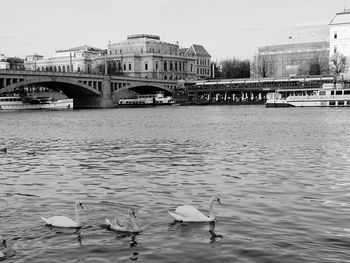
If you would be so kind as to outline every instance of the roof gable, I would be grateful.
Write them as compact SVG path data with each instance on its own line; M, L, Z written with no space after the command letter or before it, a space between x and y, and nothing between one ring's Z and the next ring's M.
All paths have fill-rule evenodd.
M200 56L211 57L210 55L205 49L202 45L192 44L192 46L186 51L186 55L193 55Z

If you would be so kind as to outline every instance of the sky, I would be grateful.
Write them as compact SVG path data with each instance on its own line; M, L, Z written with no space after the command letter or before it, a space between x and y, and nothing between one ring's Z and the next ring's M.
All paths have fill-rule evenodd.
M49 57L54 54L55 50L64 49L85 45L101 48L106 48L109 41L113 43L124 40L131 34L151 34L160 36L161 40L170 43L179 42L180 47L188 47L192 44L202 44L212 56L212 60L217 61L230 58L251 59L260 46L307 41L327 40L329 23L336 13L350 7L350 1L346 0L188 0L62 0L58 1L46 0L0 0L0 53L8 57L14 56L23 58L27 55L36 53Z

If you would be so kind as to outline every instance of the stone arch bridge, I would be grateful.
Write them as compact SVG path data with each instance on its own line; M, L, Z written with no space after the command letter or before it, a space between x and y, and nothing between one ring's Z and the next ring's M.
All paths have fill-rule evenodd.
M166 95L173 95L178 86L178 81L158 79L136 78L105 75L99 75L75 73L54 72L26 71L0 70L0 93L12 92L19 89L30 86L41 86L60 91L70 98L74 98L74 104L75 108L107 108L112 107L117 104L116 98L118 94L127 91L132 91L143 94L152 93L159 91L164 91Z

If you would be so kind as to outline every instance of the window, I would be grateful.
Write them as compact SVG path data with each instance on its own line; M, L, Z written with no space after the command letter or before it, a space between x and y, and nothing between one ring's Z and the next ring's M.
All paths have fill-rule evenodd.
M344 95L349 95L350 94L350 90L344 90Z
M337 33L335 31L334 35L334 39L337 39Z
M164 65L164 71L167 71L167 62L165 60Z
M193 64L190 64L190 71L193 72Z
M155 67L157 71L158 69L158 60L155 64Z
M344 101L338 101L338 106L343 105L344 105Z
M148 63L145 63L145 70L148 70Z
M125 72L126 68L126 64L123 65L123 69Z
M334 47L334 53L337 53L337 47Z
M129 70L133 69L131 68L131 64L129 64Z
M341 91L336 91L336 95L342 95L342 91L340 90Z

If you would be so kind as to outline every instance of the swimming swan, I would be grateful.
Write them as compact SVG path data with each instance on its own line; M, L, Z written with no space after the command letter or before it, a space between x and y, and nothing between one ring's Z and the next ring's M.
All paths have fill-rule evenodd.
M79 211L83 209L83 207L82 203L78 202L75 202L75 209L76 221L73 220L65 216L55 216L47 218L41 217L42 220L48 225L57 227L72 228L76 228L81 227L81 219L79 213Z
M208 222L215 221L215 216L213 208L213 205L214 201L219 202L217 203L221 204L219 197L216 195L210 199L210 203L209 207L210 213L209 217L207 216L206 216L197 209L189 205L185 205L177 207L174 213L169 211L168 212L176 221L191 222Z
M131 209L129 209L129 219L117 218L116 218L113 220L107 219L106 217L105 221L109 228L118 231L125 232L129 232L134 233L141 232L141 230L134 219L136 218L135 211Z

